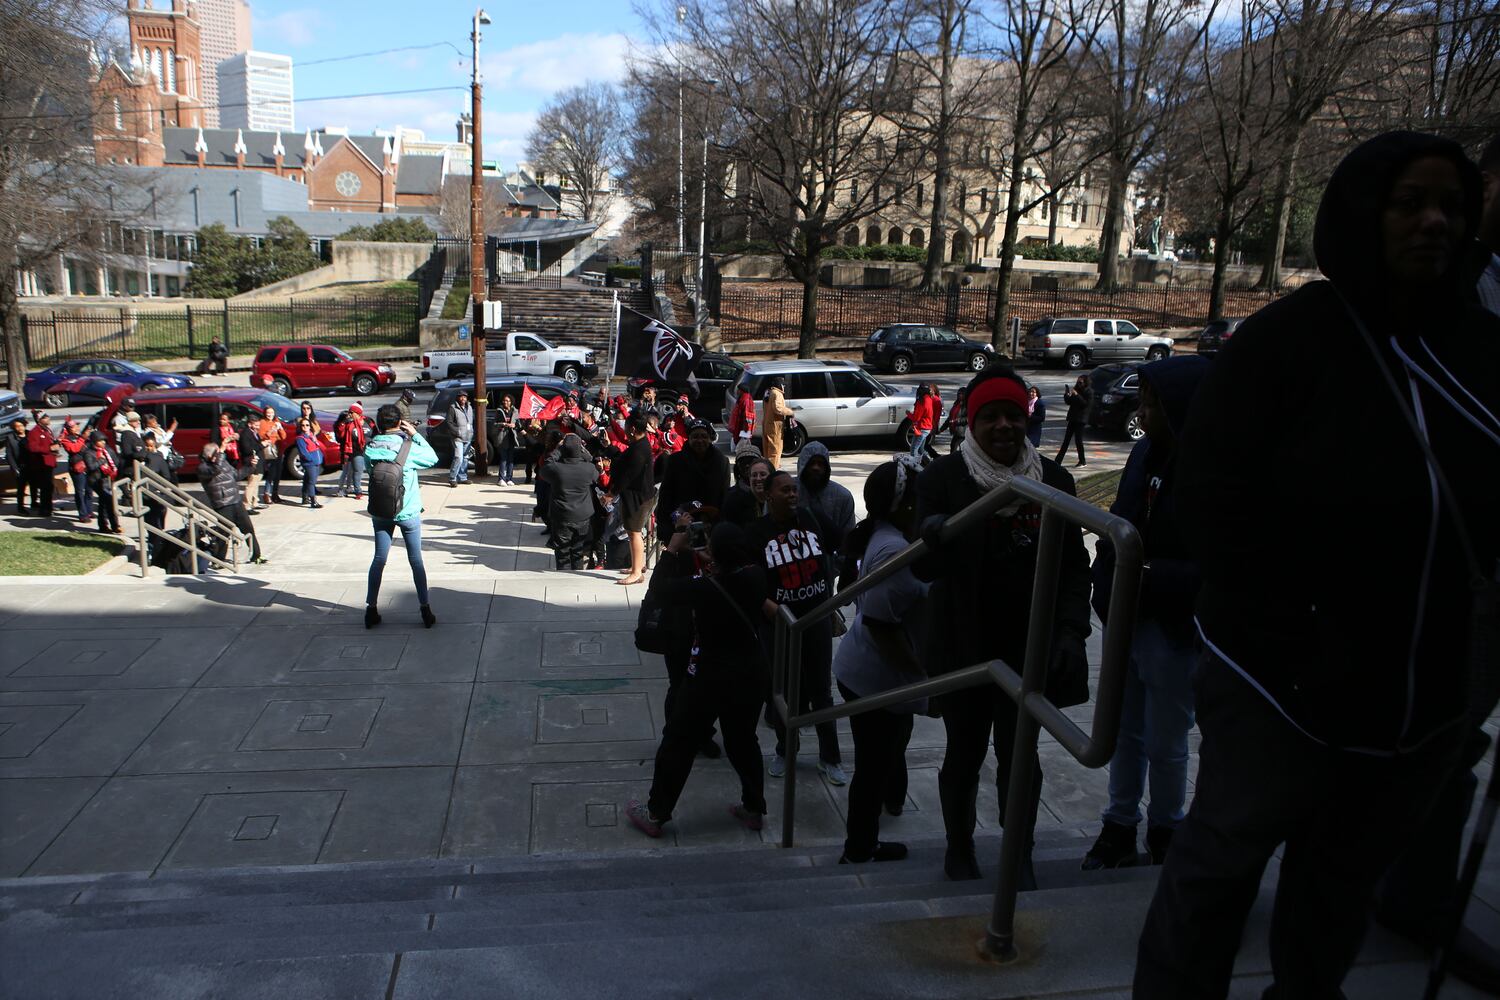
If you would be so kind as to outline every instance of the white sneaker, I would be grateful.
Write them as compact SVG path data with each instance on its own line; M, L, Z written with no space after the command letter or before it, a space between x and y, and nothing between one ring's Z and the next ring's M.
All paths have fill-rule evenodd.
M828 783L835 786L842 786L847 784L849 779L839 763L830 764L819 760L818 765L818 770Z

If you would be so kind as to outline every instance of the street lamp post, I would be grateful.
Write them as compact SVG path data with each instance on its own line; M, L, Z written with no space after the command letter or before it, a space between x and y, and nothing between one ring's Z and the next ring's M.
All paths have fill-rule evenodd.
M702 162L700 184L700 223L698 237L696 281L695 327L695 338L701 342L703 324L706 318L704 303L703 273L706 250L706 204L709 127L712 93L718 82L715 78L703 81L707 86L703 124Z
M684 177L684 144L683 83L681 58L682 36L682 29L688 9L683 5L677 5L676 12L678 25L677 52L677 63L679 90L678 101L679 149L677 179L677 232L678 252L685 252L685 200Z
M473 474L477 477L487 474L487 451L486 406L487 388L486 365L487 339L485 335L483 309L486 291L485 238L483 211L483 180L481 132L482 104L479 63L480 26L492 24L491 19L483 9L477 9L474 15L472 31L472 138L470 232L470 286L473 303L471 341L475 386L473 397L475 416L475 465Z

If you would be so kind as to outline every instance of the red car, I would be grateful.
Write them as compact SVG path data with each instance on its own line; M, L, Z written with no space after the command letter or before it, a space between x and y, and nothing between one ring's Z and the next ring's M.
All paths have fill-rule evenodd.
M251 376L251 385L257 387L264 385L264 378L270 378L270 389L284 396L307 389L351 389L360 395L374 395L397 379L390 364L354 359L339 349L325 345L263 346L256 355Z
M117 444L111 424L121 403L127 396L133 399L138 413L155 414L162 427L170 427L173 421L178 422L172 445L186 459L181 473L186 476L196 472L200 452L218 426L220 413L228 412L235 426L271 407L282 421L294 429L300 413L300 405L270 390L215 387L137 391L130 385L120 385L110 393L105 407L91 422L104 432L112 445ZM324 456L324 470L331 470L341 466L341 452L332 430L339 414L315 410L315 415L321 426L320 443ZM284 450L285 478L300 479L302 474L301 457L293 446Z

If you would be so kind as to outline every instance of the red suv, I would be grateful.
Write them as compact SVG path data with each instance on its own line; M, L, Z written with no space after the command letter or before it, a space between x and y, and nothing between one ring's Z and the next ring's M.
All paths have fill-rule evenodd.
M259 387L263 376L271 379L270 388L284 396L306 389L352 389L360 395L373 395L394 382L396 375L389 364L354 359L339 349L324 345L263 346L257 354L252 369L251 384Z
M228 412L236 427L270 407L294 434L300 411L299 404L268 390L209 387L136 391L130 385L121 385L109 393L106 406L92 421L92 425L102 430L113 445L117 443L111 425L121 403L127 396L133 398L138 413L156 415L162 427L170 427L174 420L178 424L171 444L185 458L182 475L189 476L196 472L199 455L218 425L220 413ZM340 449L332 433L338 414L315 410L315 415L321 426L320 443L324 456L324 470L332 470L341 464ZM302 472L301 458L293 444L284 456L286 477L300 480Z

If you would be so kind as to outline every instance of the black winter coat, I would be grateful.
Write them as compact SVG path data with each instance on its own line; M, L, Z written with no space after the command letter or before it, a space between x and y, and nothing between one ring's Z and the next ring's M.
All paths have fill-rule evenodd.
M243 470L236 470L221 452L210 462L204 461L200 462L197 474L212 507L219 509L229 508L241 503L243 498L238 483L249 474Z
M664 472L659 486L656 510L659 519L668 517L674 511L696 500L707 507L722 509L729 484L730 469L727 455L711 445L702 459L688 448L667 457L664 463Z
M1019 673L1024 667L1027 631L1036 564L1036 544L1041 509L1026 503L1011 517L992 516L975 531L914 564L915 576L932 583L928 598L924 664L930 675L938 675L998 657ZM982 491L969 475L961 453L937 458L917 479L917 518L926 533L935 517L944 521L982 497ZM1080 527L1069 525L1063 529L1063 549L1056 606L1056 631L1086 638L1090 631L1090 566ZM1087 672L1081 678L1072 673L1049 679L1048 694L1061 705L1086 700ZM1052 460L1042 457L1043 483L1071 495L1076 492L1072 476ZM1078 698L1080 680L1084 687L1085 699Z
M751 565L717 577L718 582L730 595L732 604L707 577L694 577L695 563L693 554L664 552L650 580L649 589L660 596L668 605L690 608L693 616L693 630L698 647L697 665L700 669L712 671L765 671L766 665L758 631L766 589L765 575L760 567Z
M557 456L543 466L539 474L541 480L549 485L547 523L555 527L565 524L587 523L595 513L593 488L600 478L599 470L592 462L583 445L576 436L568 435L562 442Z

